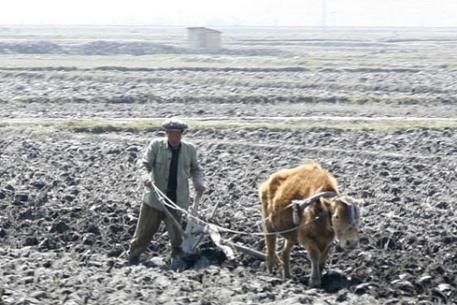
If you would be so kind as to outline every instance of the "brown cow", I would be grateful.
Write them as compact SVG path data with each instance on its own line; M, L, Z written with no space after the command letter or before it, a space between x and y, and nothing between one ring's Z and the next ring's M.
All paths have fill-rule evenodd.
M282 264L284 278L290 277L289 258L291 250L295 244L301 244L307 251L312 263L312 273L310 279L310 286L319 287L321 283L321 273L326 261L332 243L336 238L342 247L348 249L355 248L358 244L358 237L359 207L364 201L341 196L335 178L318 164L313 162L294 168L281 170L273 174L260 186L259 194L262 205L264 227L266 243L266 261L267 269L271 274L274 264ZM286 243L280 259L276 253L275 248L277 233L286 238ZM327 200L323 197L333 197Z

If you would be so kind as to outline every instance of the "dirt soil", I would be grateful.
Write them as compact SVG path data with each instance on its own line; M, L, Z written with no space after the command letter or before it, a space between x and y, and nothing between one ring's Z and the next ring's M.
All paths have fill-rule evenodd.
M196 144L206 176L208 190L203 197L201 217L227 229L244 232L240 234L220 232L224 238L263 252L264 243L259 224L261 217L257 186L276 170L293 167L312 160L319 162L335 176L343 194L364 199L359 248L347 253L335 247L330 257L321 289L311 289L307 284L311 265L303 248L297 247L291 255L293 279L283 281L279 272L268 274L262 260L236 252L235 259L227 259L207 237L203 242L200 260L183 272L171 271L167 264L169 246L167 233L162 226L137 266L128 266L126 252L137 221L142 191L137 163L149 141L164 134L159 129L83 132L50 126L13 124L9 120L124 118L158 118L181 116L201 119L220 116L242 119L247 116L293 118L310 116L437 118L456 119L457 72L441 65L410 69L416 63L407 61L384 61L383 69L317 70L313 71L186 69L148 71L108 70L0 69L0 304L340 304L457 304L457 219L455 197L457 170L457 134L455 128L397 128L386 123L386 128L337 128L333 126L305 128L276 128L274 122L267 128L200 128L191 126L184 139ZM385 46L354 47L355 51L371 56L416 54L418 46L407 42L390 49ZM324 45L312 52L335 50L349 54L346 47ZM212 219L207 218L215 205L220 205ZM433 43L423 50L435 50Z
M148 140L158 134L77 134L65 132L41 133L28 130L3 129L1 141L0 203L1 215L1 282L5 290L3 299L6 304L33 303L108 303L117 302L147 304L154 298L158 304L206 303L211 304L274 303L279 301L305 303L317 300L343 301L371 304L409 300L413 302L451 302L456 297L457 259L457 217L453 209L457 135L451 130L409 130L398 132L366 132L323 130L291 131L251 130L193 130L185 137L198 145L207 177L209 191L204 198L204 214L219 202L221 206L212 221L226 228L248 232L259 232L260 210L256 192L258 184L275 170L300 164L311 159L319 162L336 176L345 194L365 199L360 248L349 253L335 252L330 259L330 270L338 271L337 284L326 291L309 289L306 284L310 266L304 250L296 250L293 254L294 279L284 282L276 275L267 275L263 262L240 254L233 260L179 273L167 270L162 259L168 255L167 237L163 230L157 235L139 266L127 266L125 254L138 216L140 192L135 164ZM264 245L262 236L222 234L226 237L263 252Z

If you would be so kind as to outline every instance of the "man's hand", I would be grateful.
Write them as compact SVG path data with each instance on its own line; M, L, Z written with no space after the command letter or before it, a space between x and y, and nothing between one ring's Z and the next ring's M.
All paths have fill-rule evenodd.
M206 188L206 187L202 185L198 185L194 187L196 188L195 189L197 193L201 193L205 192Z
M144 177L143 182L144 186L150 188L152 188L153 182L151 178L149 177Z

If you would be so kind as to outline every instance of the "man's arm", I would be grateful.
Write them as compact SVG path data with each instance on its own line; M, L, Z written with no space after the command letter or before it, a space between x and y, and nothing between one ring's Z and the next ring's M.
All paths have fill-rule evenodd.
M190 170L194 186L197 192L201 193L205 191L206 189L204 179L204 174L203 169L200 164L198 160L197 152L195 148L196 147L192 147L191 167Z
M156 159L158 147L158 140L153 140L155 141L151 141L144 153L142 159L139 160L138 165L139 163L140 172L144 185L148 187L152 187L152 184L154 180L154 174L153 169L152 171Z

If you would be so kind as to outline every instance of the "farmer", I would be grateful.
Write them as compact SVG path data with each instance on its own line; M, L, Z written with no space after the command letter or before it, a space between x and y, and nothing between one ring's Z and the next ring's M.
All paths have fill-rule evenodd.
M189 204L189 178L192 178L195 191L200 194L205 191L203 170L198 162L196 148L191 144L182 140L183 133L187 129L187 125L182 121L177 119L168 119L162 125L166 133L166 137L152 140L139 163L142 171L142 178L145 189L139 217L133 239L130 244L129 259L129 264L138 264L140 255L145 251L153 237L159 228L161 222L164 221L171 243L171 259L180 255L182 238L172 219L168 218L163 210L156 194L153 189L153 184L172 201L182 208L187 209ZM181 214L175 210L168 208L172 215L181 223Z

